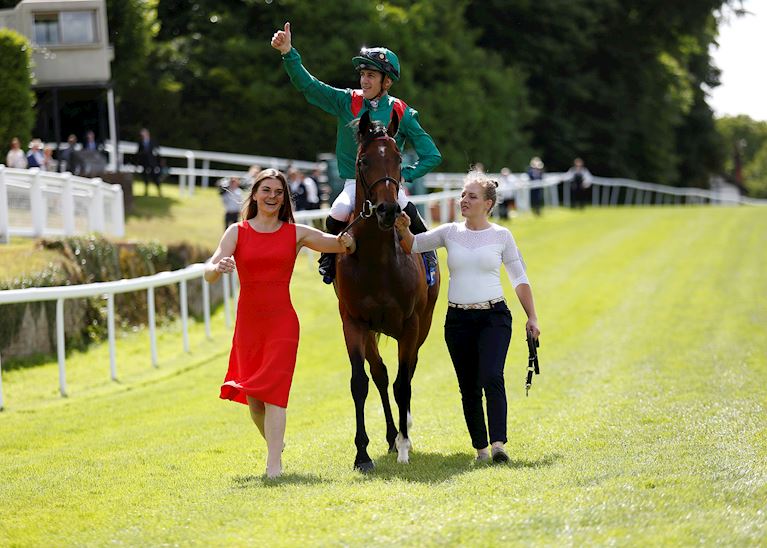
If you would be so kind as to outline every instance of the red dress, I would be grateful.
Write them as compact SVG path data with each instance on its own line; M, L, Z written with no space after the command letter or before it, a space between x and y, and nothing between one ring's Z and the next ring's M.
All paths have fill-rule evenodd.
M240 285L236 322L227 375L221 389L220 398L247 404L246 396L281 407L286 407L295 366L299 337L299 322L290 298L289 285L296 258L296 225L286 222L274 233L256 232L246 220L238 224L238 238L234 254Z

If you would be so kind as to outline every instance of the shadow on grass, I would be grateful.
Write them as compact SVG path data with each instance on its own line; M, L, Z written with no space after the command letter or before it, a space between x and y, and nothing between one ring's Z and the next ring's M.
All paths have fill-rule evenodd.
M489 468L496 468L500 470L507 468L517 469L549 467L562 457L558 454L547 455L537 460L513 459L507 464L477 463L474 454L466 453L455 453L447 455L438 453L425 453L412 451L409 464L398 463L396 453L389 453L378 457L375 461L375 467L373 471L360 477L374 479L396 479L414 482L434 484L441 483L461 474Z
M244 489L254 487L276 487L295 484L310 485L330 482L328 480L312 474L286 473L275 479L269 479L264 475L256 475L234 476L232 480L234 488Z
M133 210L127 215L127 219L135 218L140 219L163 218L171 217L170 209L181 201L176 198L164 196L153 196L155 195L145 196L142 194L136 194L134 197L134 203Z

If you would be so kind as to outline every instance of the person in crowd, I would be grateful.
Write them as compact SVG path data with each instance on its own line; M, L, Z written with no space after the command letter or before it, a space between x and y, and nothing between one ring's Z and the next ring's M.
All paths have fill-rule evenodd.
M10 149L6 156L6 166L10 168L21 169L27 169L27 160L26 156L21 148L19 139L16 137L12 137L10 144Z
M540 157L535 156L531 160L528 168L526 172L531 183L534 183L542 181L544 177L544 164ZM532 210L535 215L540 216L544 202L544 191L542 187L535 187L530 189L530 203Z
M498 199L499 217L504 220L516 216L516 178L508 167L501 168L498 192Z
M58 167L60 171L67 171L74 174L78 174L77 157L77 143L78 143L76 135L70 134L67 139L67 147L61 150L58 155L59 161Z
M95 133L91 130L86 131L85 141L83 147L84 150L89 151L99 151L99 146L96 140Z
M221 195L225 211L224 225L225 229L239 221L240 212L242 208L242 190L240 187L240 179L237 177L230 177L226 185L221 186L222 190Z
M49 144L45 144L43 148L43 161L41 169L47 171L54 171L56 166L55 160L53 158L53 147Z
M316 251L338 253L355 252L355 241L347 232L337 237L310 227L295 224L286 177L276 169L265 169L256 176L242 211L244 220L227 228L214 254L206 264L204 277L211 284L223 273L233 272L236 267L240 283L240 291L234 335L228 370L220 392L221 398L248 405L251 417L267 444L266 476L273 479L282 473L282 454L286 424L286 410L295 366L299 337L299 322L291 303L289 286L298 250L305 246Z
M304 183L304 175L300 170L294 167L288 167L288 176L290 191L294 206L296 211L303 211L308 209L307 189Z
M572 166L565 175L564 181L569 182L572 196L572 206L580 209L584 208L588 200L590 191L593 181L593 177L589 170L585 167L583 160L579 157L574 159Z
M43 144L40 139L33 139L30 143L26 159L28 168L32 168L36 167L44 170L44 155L42 150Z
M327 231L336 235L346 226L354 207L356 188L356 161L357 149L355 120L364 112L368 111L372 120L388 126L395 113L400 119L398 132L395 138L401 151L407 141L414 147L418 160L412 165L403 166L401 172L402 180L409 182L423 176L440 164L441 156L431 137L420 125L417 111L409 107L401 100L388 94L389 89L401 76L399 58L390 50L382 47L364 48L352 59L352 63L359 73L361 90L341 89L330 86L313 77L303 66L298 52L292 45L292 35L290 23L286 23L283 30L279 30L272 36L271 45L281 53L284 67L294 85L305 97L309 103L336 117L337 121L336 153L340 177L346 180L344 188L332 205L326 223ZM404 190L400 189L398 203L410 216L412 230L417 233L425 231L426 227L415 206L407 200ZM323 255L320 259L320 272L325 283L332 283L335 276L335 261L332 255ZM430 269L436 264L436 255L429 253L428 258Z
M159 145L152 138L148 129L144 128L140 132L140 138L138 144L138 149L136 155L136 163L142 167L143 178L145 185L145 196L148 195L149 179L157 186L158 196L162 196L160 180L160 168Z
M506 228L489 221L489 216L497 198L497 183L481 172L471 171L466 177L459 206L465 222L447 223L427 232L415 235L410 232L408 214L402 214L395 222L403 250L408 253L447 248L449 274L448 305L444 336L458 380L466 423L478 461L508 462L509 458L505 450L507 439L507 404L504 379L504 365L512 331L512 320L501 285L500 266L504 265L519 300L527 316L525 328L536 340L540 334L533 296L521 254L510 231ZM482 393L487 401L487 427L484 419Z

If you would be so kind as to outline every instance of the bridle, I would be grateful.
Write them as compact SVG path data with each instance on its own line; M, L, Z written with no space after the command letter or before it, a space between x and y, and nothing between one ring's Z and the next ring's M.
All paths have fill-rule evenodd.
M361 155L357 160L357 171L359 175L359 180L365 193L365 200L363 203L361 211L349 225L341 231L341 235L346 232L353 226L360 221L371 217L374 212L374 208L372 192L377 185L384 182L390 182L395 184L397 196L399 194L400 186L400 181L388 175L388 174L373 181L372 184L368 184L365 174ZM382 140L390 140L396 142L389 134L373 138L371 141Z

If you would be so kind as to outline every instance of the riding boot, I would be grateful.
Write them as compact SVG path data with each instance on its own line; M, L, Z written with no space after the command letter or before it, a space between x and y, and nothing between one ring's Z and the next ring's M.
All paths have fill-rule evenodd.
M327 284L332 284L335 277L336 261L335 263L336 254L332 253L322 253L318 262L319 263L319 267L318 271L323 278L323 282ZM347 223L337 220L330 216L328 216L325 223L327 232L334 235L338 235L347 225Z
M408 203L404 210L410 219L410 229L413 234L419 234L427 231L427 227L425 226L425 222L421 217L416 207L412 202L408 202ZM438 262L435 250L422 253L423 258L424 257L427 268L427 273L432 279L435 274ZM431 279L429 286L434 282Z

